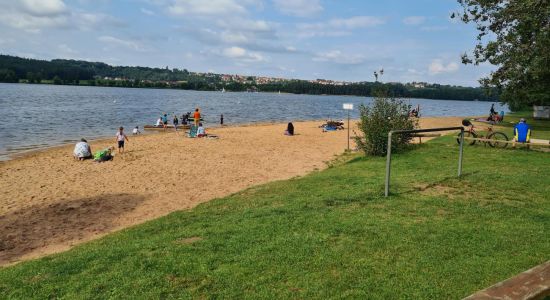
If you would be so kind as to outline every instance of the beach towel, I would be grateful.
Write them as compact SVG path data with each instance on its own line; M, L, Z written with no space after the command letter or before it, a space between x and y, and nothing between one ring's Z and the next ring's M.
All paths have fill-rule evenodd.
M194 125L192 125L188 134L188 137L191 138L195 138L197 135L197 131L198 127Z

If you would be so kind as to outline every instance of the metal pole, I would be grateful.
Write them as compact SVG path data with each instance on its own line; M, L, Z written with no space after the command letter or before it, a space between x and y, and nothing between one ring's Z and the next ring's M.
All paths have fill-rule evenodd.
M463 153L464 135L464 129L461 129L460 138L459 154L458 169L458 177L460 177L462 173L462 169Z
M347 150L350 151L350 111L348 110L347 109L348 113L348 126L347 130L348 128L347 137Z
M391 130L388 135L387 150L386 172L385 185L385 197L389 197L390 174L391 156L391 152L392 136L393 132Z

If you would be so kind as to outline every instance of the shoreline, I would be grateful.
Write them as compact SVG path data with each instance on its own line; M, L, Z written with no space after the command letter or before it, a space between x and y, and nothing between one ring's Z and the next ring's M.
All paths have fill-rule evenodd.
M0 154L0 165L6 162L31 156L44 151L48 151L66 147L70 145L74 145L79 140L71 142L66 141L45 146L39 146L27 149L11 151L4 154ZM252 121L254 122L242 123L231 123L222 125L218 124L205 128L208 130L223 128L248 127L253 126L267 126L287 123L287 121ZM106 135L86 138L89 143L104 143L111 139L114 139L114 134L112 138ZM159 134L165 134L165 132L160 131L146 131L141 125L141 132L138 136L154 135ZM325 122L325 119L299 119L292 121L293 123L308 122ZM420 117L433 119L440 118L474 118L469 116L428 116L430 117ZM350 122L355 123L360 119L350 119ZM129 130L127 133L130 132L129 137L134 137ZM338 120L347 121L341 118L342 119L333 119ZM173 131L168 129L166 133Z
M297 135L290 137L283 134L287 123L252 124L211 128L206 132L218 135L219 139L187 138L173 132L166 134L148 134L130 137L124 154L115 153L114 160L106 162L77 161L72 158L73 143L35 151L0 164L0 267L35 258L68 250L76 245L99 238L107 234L166 215L175 211L193 208L201 203L232 194L254 186L280 180L285 180L327 168L328 164L347 149L347 129L323 133L319 126L323 121L293 122ZM456 125L462 117L426 118L420 120L423 127L438 127ZM90 141L92 151L114 145L115 137Z

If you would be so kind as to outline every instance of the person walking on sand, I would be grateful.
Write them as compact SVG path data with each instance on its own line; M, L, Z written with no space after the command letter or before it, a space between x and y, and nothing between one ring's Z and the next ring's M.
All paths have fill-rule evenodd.
M120 127L119 130L116 135L116 139L118 144L118 148L119 154L124 153L124 146L125 140L128 141L129 141L123 130L125 129L122 127Z
M199 109L200 108L196 108L193 116L194 118L194 124L197 128L200 122L201 115Z
M166 112L161 118L162 118L163 127L164 131L166 131L168 123L168 120Z

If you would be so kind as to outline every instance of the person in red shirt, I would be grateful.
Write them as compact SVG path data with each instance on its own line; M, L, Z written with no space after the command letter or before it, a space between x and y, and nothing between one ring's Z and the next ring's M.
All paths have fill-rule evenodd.
M193 116L194 118L194 124L197 128L198 126L200 121L201 115L199 111L199 108L196 108Z

